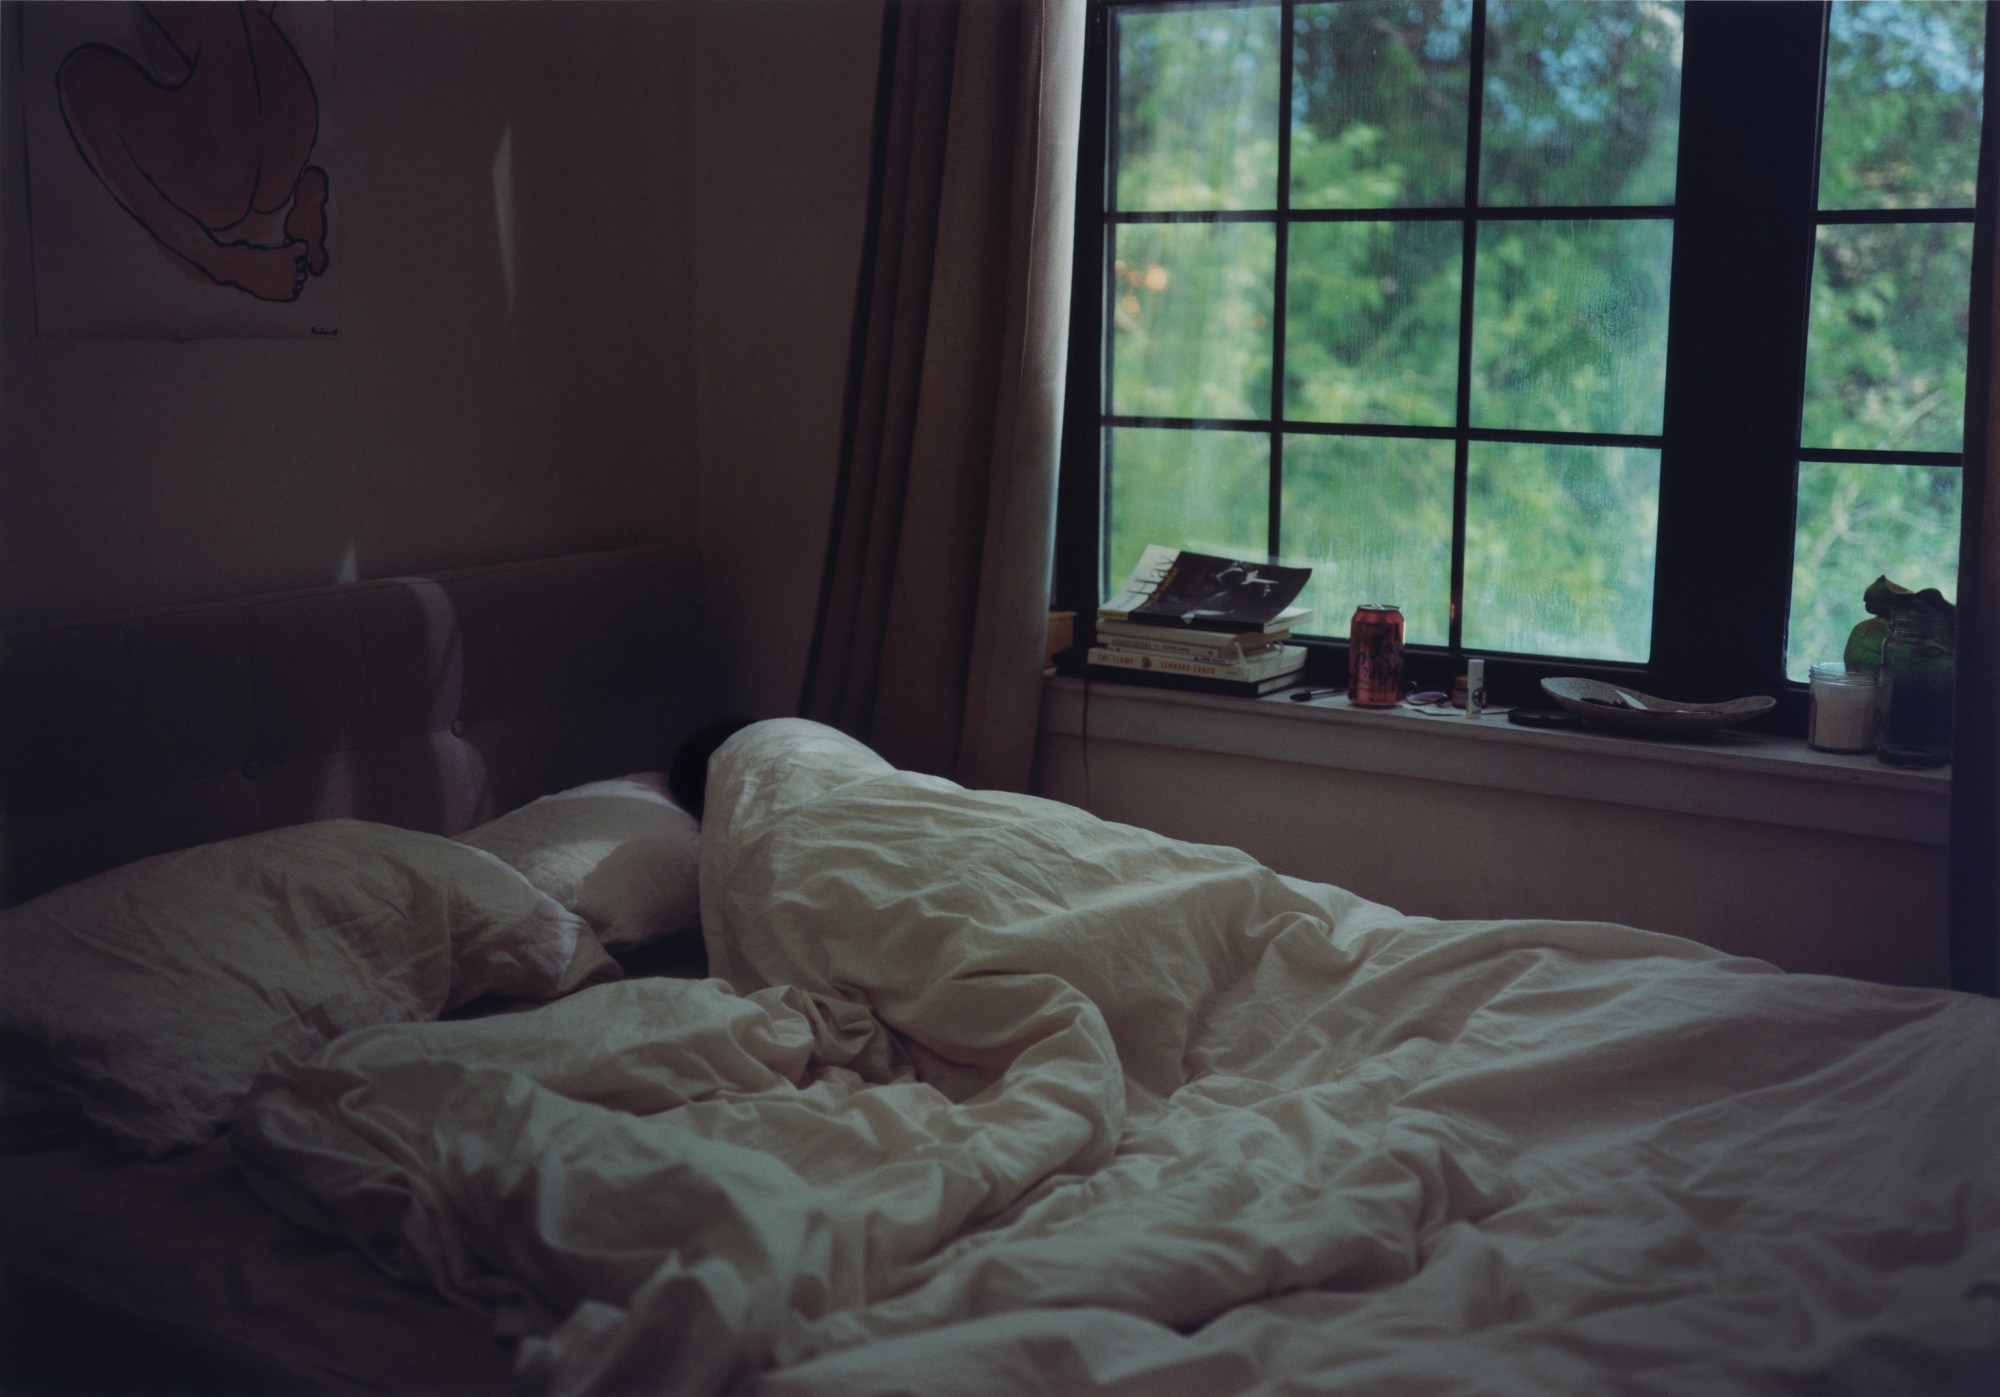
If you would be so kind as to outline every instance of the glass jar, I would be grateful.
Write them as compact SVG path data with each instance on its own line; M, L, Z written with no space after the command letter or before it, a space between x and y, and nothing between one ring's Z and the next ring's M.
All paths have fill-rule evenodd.
M1866 753L1876 751L1879 704L1879 671L1853 668L1839 662L1812 664L1809 679L1808 745L1816 750L1839 753Z
M1935 767L1950 761L1954 672L1954 639L1951 614L1929 610L1906 610L1894 615L1883 648L1883 712L1877 756L1886 763L1912 767Z

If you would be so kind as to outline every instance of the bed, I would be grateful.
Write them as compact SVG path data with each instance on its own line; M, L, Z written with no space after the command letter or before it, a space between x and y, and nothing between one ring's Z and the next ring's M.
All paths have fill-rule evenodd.
M330 1023L261 1060L241 1090L189 1101L190 1142L100 1086L104 1119L7 1160L6 1242L43 1283L155 1336L154 1390L470 1392L1057 1393L1965 1392L2000 1391L2000 1005L1971 996L1788 974L1677 939L1599 923L1430 921L1275 873L1234 850L1185 844L1057 804L900 771L832 729L787 718L750 725L722 742L678 802L695 810L693 926L596 959L580 931L502 878L524 855L437 853L500 910L427 942L428 999L367 1024ZM395 862L409 840L464 836L561 807L570 792L671 765L669 753L593 744L591 761L549 759L446 820L376 821L366 809L314 810L298 838L361 839L352 862ZM538 955L475 949L534 925L543 981L449 1002ZM13 909L7 930L40 936L28 918L121 863ZM685 735L714 717L693 701L656 727ZM602 915L529 886L594 931ZM511 751L540 750L517 714Z
M702 645L700 564L695 549L648 545L16 628L0 635L0 882L7 907L171 851L343 818L443 836L461 834L547 795L605 778L666 770L687 737L712 723L728 702ZM246 1190L223 1139L158 1160L132 1159L20 1091L21 1063L0 1056L0 1087L8 1095L0 1170L0 1375L8 1392L492 1392L505 1388L512 1357L485 1322L388 1278L356 1251L291 1227ZM700 974L699 936L622 957L633 969ZM20 980L19 950L0 934L0 986Z

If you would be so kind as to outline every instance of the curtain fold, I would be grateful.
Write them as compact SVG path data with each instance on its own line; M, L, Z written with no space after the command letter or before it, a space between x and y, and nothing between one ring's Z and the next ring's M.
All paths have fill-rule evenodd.
M1951 806L1950 891L1953 987L1991 994L2000 993L2000 391L1996 391L1994 348L2000 341L2000 119L2000 104L1988 99L1984 110L1969 334L1956 681ZM2000 39L2000 16L1988 8L1988 47Z
M1032 761L1044 644L1067 333L1084 27L1083 0L890 0L873 212L833 529L801 712L857 736L899 765L949 776L971 786L1025 789Z

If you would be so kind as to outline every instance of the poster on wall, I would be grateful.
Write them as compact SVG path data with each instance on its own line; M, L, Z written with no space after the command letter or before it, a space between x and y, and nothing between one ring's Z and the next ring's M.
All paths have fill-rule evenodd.
M37 329L45 339L331 337L339 334L337 168L330 139L335 5L297 3L119 3L21 5L22 94L27 151L28 204Z

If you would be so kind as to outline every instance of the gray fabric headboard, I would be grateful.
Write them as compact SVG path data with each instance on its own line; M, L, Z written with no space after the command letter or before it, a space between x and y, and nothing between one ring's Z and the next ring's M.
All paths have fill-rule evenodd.
M535 797L591 778L666 768L682 738L719 716L701 639L699 559L694 549L656 546L333 586L206 605L155 610L0 632L0 800L5 802L1 906L146 855L311 820L350 816L451 835Z

